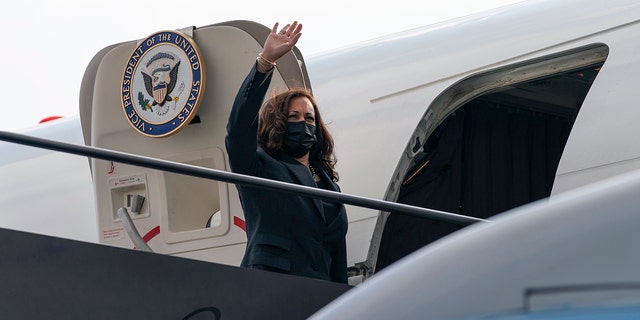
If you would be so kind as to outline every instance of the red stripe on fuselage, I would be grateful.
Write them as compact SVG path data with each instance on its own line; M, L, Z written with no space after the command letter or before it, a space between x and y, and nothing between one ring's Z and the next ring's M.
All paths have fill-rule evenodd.
M151 230L146 234L143 236L143 240L147 243L156 236L160 234L160 226L157 226Z
M238 226L240 228L244 231L246 232L246 225L245 221L240 218L236 216L234 216L234 225Z

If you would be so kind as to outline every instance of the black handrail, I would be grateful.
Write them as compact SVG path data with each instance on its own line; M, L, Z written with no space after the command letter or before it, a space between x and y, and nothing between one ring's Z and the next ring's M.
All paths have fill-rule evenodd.
M487 220L436 210L358 196L316 188L224 171L138 155L90 146L79 145L46 139L10 132L0 131L0 140L40 148L110 161L112 161L170 172L231 183L239 185L279 190L285 192L299 194L314 198L378 210L410 215L423 218L434 219L463 225L467 225L477 222L486 222Z

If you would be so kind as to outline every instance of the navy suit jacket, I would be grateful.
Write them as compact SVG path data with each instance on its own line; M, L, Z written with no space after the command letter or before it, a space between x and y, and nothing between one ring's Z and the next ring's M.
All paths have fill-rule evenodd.
M237 186L246 221L247 247L241 266L268 269L290 274L345 283L347 279L345 238L348 223L344 205L340 205L339 214L331 221L325 221L324 209L321 200L273 190L241 186ZM236 97L227 126L226 146L232 171L244 174L313 187L317 187L306 167L293 158L283 153L273 157L257 146L258 113L271 80L272 72L264 74L257 71L255 65L244 81ZM332 182L327 172L318 167L317 172L324 181L328 181L333 191L339 191L339 187Z

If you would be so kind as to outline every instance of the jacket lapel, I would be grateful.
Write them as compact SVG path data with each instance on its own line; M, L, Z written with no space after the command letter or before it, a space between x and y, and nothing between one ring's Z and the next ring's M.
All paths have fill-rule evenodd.
M331 188L331 191L340 192L340 190L337 184L333 182L332 178L329 175L322 167L316 168L314 165L314 169L315 169L317 174L319 174L324 181L328 181Z
M284 155L282 161L289 170L296 178L300 183L306 186L313 187L317 187L316 183L313 180L307 168L296 160L288 156ZM323 222L327 222L325 220L323 207L320 199L314 198L308 198L313 201L318 213L323 221Z

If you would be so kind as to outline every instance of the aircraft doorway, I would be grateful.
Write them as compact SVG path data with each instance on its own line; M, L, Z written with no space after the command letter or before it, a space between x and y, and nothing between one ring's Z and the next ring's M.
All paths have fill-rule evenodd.
M527 65L512 66L487 75L477 76L461 81L435 100L430 109L438 108L439 100L441 110L429 111L418 128L409 152L413 152L413 157L404 161L404 179L396 183L399 187L396 191L397 202L481 218L487 218L510 209L550 196L560 158L580 108L608 53L606 45L548 59L531 62ZM382 230L381 234L375 235L373 241L379 241L378 252L373 254L376 272L419 248L462 228L456 224L385 212L378 220L377 230ZM499 79L515 72L523 76L515 82L482 90L482 84L490 86L500 83ZM442 116L440 121L434 121L439 112ZM429 128L429 123L439 123Z

